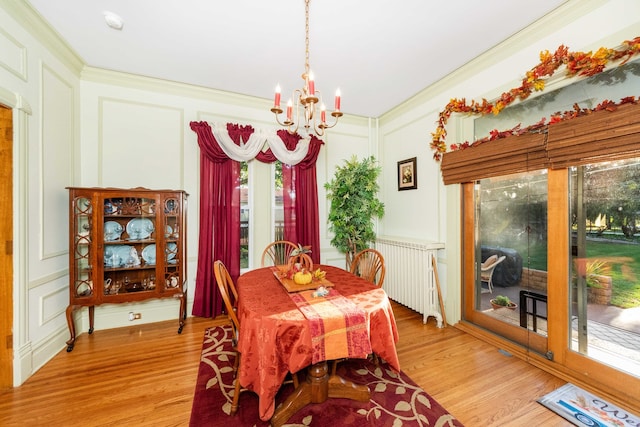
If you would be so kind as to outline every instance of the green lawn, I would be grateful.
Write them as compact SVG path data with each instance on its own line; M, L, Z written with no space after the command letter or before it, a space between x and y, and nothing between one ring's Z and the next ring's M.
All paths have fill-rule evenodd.
M600 259L608 262L611 269L609 275L612 276L613 282L612 297L611 304L618 307L627 308L636 307L640 306L640 247L636 244L604 242L589 240L587 243L587 257L590 259Z
M587 257L591 260L599 259L607 262L611 270L608 275L612 276L613 285L611 305L626 308L636 307L640 306L640 245L627 242L613 242L599 241L590 239L587 243ZM533 244L526 247L514 247L523 257L523 267L547 271L547 257L546 244Z

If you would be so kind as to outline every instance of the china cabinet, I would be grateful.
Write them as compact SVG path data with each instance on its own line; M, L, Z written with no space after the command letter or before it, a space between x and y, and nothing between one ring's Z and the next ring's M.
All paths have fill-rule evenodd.
M182 332L186 315L185 289L186 285L186 223L187 193L180 190L152 190L144 188L123 189L115 188L91 188L69 187L70 301L66 314L70 335L67 345L67 352L73 351L76 335L73 314L77 308L88 307L89 321L89 335L94 331L94 310L97 305L135 302L156 298L176 298L180 300L178 333Z

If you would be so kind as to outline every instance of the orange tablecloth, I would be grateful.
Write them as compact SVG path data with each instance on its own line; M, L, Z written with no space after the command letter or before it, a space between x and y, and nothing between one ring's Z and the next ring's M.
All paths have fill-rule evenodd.
M237 284L239 296L238 312L241 328L238 346L241 354L241 373L239 378L241 385L257 393L259 397L259 412L262 420L269 420L274 413L275 405L274 398L288 372L295 373L312 364L311 331L307 320L283 287L274 276L270 268L261 268L241 275ZM398 340L398 333L390 302L384 290L344 270L330 266L319 266L327 272L327 279L332 282L339 293L352 301L366 313L372 351L387 361L396 370L400 370L395 344Z

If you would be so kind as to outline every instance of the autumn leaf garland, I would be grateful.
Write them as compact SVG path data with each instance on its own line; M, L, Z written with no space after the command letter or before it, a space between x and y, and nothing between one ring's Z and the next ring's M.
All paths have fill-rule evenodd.
M447 152L446 139L446 124L453 113L463 113L473 115L483 115L492 114L497 115L505 108L516 100L525 100L534 92L539 92L545 89L546 78L551 77L561 66L565 65L565 73L568 77L583 76L591 76L601 73L609 62L622 60L621 66L634 56L640 53L640 36L630 40L624 41L619 49L601 47L595 53L589 52L571 52L563 44L552 54L548 51L540 52L540 63L527 72L520 86L503 93L496 101L490 102L483 98L480 102L473 100L468 104L465 98L459 99L451 99L439 116L436 129L432 134L431 148L434 152L433 157L437 161L441 160L443 154ZM526 128L521 129L519 125L512 129L501 132L493 131L487 138L474 142L477 143L517 134L521 134L544 126L544 120ZM554 115L550 119L550 124L588 113L593 110L582 109L575 105L572 111ZM615 108L616 104L607 99L594 110ZM468 142L450 145L451 151L467 148L472 145ZM622 99L621 103L637 102L634 96Z

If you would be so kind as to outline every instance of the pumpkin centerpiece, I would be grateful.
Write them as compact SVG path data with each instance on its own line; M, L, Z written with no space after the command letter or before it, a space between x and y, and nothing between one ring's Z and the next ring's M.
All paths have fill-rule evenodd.
M313 276L311 272L313 268L313 262L308 253L312 252L309 246L303 246L299 244L297 249L292 250L287 269L287 277L294 280L295 284L305 285L311 283Z
M294 282L297 284L302 285L306 285L312 282L313 276L307 269L302 269L302 271L296 272L293 277Z
M294 249L291 253L287 264L286 269L282 270L281 277L285 277L293 281L296 285L305 286L303 289L310 289L309 285L314 286L318 285L322 286L326 281L325 279L326 273L319 268L314 271L313 266L314 268L313 262L309 254L311 250L309 246L303 246L298 243L298 248Z
M313 266L313 262L308 254L302 254L292 255L289 259L287 270L288 273L287 276L292 279L294 278L295 274L304 271L312 271Z

